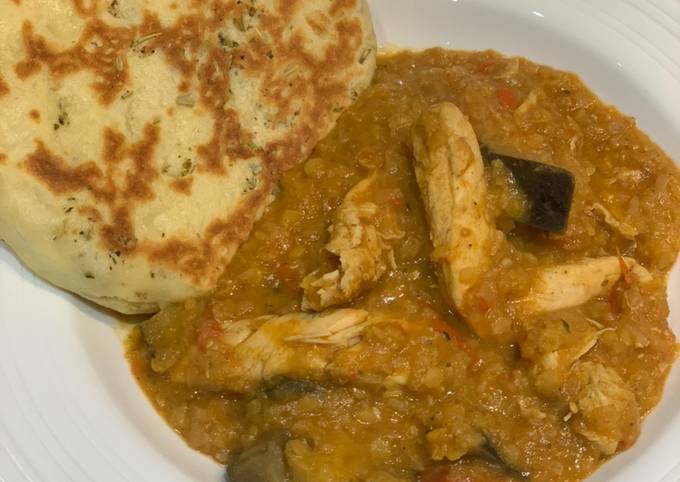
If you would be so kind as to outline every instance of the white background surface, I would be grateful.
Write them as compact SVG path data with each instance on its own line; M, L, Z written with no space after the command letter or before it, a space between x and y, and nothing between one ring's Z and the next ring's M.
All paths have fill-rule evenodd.
M210 460L190 450L157 415L133 381L123 356L120 335L109 318L73 297L38 280L19 263L5 247L0 244L0 482L42 481L57 482L222 481L223 470ZM380 44L419 48L438 45L456 49L495 49L510 55L524 55L534 60L579 73L588 85L606 101L615 104L625 113L637 117L640 126L675 159L680 161L680 0L626 2L622 0L521 0L505 1L475 0L375 0L371 2ZM680 368L671 374L661 406L645 421L641 438L633 448L602 468L591 481L680 481ZM671 324L680 334L680 270L676 268L669 290L672 307Z

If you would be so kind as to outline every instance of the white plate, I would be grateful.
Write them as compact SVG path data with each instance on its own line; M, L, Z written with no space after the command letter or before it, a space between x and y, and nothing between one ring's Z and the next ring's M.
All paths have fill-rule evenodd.
M156 414L131 378L113 322L76 298L39 281L1 245L0 250L0 481L100 482L117 481L222 481L223 470L210 460L190 450ZM509 55L524 55L536 61L579 73L588 85L606 101L616 104L622 111L637 118L641 127L675 159L680 160L680 4L679 0L634 1L534 0L493 1L489 0L375 0L371 2L381 44L416 48L438 45L459 49L496 49ZM633 448L602 468L592 481L679 481L680 473L680 369L676 368L669 380L663 402L644 424L641 438ZM671 324L680 334L680 270L676 268L669 290L672 304Z

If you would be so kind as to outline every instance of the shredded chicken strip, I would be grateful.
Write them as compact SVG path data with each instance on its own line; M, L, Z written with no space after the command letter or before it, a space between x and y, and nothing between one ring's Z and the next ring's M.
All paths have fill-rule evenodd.
M320 315L293 313L281 316L266 316L249 319L224 322L213 328L215 334L209 337L204 348L192 346L181 360L170 369L169 374L174 382L200 386L204 388L220 388L229 387L236 392L246 392L277 375L304 378L325 367L333 357L334 352L356 343L362 330L369 324L367 312L363 310L343 309Z
M642 283L649 282L652 278L649 272L632 258L627 257L609 256L598 258L585 258L575 262L542 268L532 286L529 295L523 302L524 312L528 314L553 311L581 305L594 297L604 294L619 280L624 273L624 263L629 271Z
M599 363L587 362L576 362L565 385L571 415L568 420L573 430L594 443L603 454L612 455L620 448L628 448L639 436L641 414L634 393L614 370Z
M454 360L458 358L467 360L468 355L426 319L418 319L410 322L400 317L379 312L373 313L357 309L339 309L318 314L294 313L278 316L266 316L241 320L228 320L202 327L201 343L192 344L180 358L164 370L173 382L207 390L251 393L278 376L322 382L332 379L388 388L406 386L413 390L443 390L445 377L456 372ZM375 326L381 330L398 330L407 342L396 345L388 340L384 344L379 340L369 343L364 339L368 326ZM419 353L423 339L436 347L434 359L416 359L413 353Z
M543 395L551 398L559 396L562 386L573 365L595 348L601 336L609 332L615 332L614 328L594 325L589 321L578 316L570 317L564 317L557 314L544 316L531 321L527 328L527 334L519 341L522 357L533 362L532 372L536 389Z
M390 267L395 267L393 250L390 241L403 238L404 233L397 229L388 232L380 229L376 221L379 208L375 202L367 200L376 180L376 174L355 185L347 194L337 210L330 228L331 238L325 249L339 257L340 265L338 269L324 274L313 272L306 276L301 285L304 291L302 309L319 311L328 307L339 305L350 301L381 278Z
M472 127L459 109L451 103L441 103L433 106L424 112L415 124L412 135L416 177L424 203L430 226L430 236L433 246L433 260L439 264L448 297L458 309L462 311L465 294L480 279L490 266L495 245L501 237L495 228L487 204L487 193L484 178L484 166L475 134Z

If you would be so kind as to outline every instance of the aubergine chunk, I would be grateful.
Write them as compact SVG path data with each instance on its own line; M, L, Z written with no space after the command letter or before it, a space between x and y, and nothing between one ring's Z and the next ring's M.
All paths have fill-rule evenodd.
M286 443L290 438L290 434L281 430L275 430L261 436L255 444L244 451L227 467L227 481L232 482L290 482L290 478L283 451Z
M574 175L567 170L560 167L534 161L493 153L486 149L481 150L483 158L489 162L495 159L500 160L511 173L527 201L527 208L516 220L545 231L562 232L567 228L574 192L575 182Z

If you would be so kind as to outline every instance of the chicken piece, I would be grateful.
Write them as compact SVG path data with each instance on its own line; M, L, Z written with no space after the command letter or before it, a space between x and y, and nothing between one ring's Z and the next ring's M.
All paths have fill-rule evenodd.
M612 455L619 449L628 448L639 436L641 412L634 394L617 373L613 369L598 363L588 362L577 362L572 369L564 389L569 401L569 405L572 415L569 420L572 429L594 443L604 455Z
M301 285L304 291L302 306L303 310L320 310L348 302L381 278L389 267L395 268L393 249L389 242L403 237L404 233L394 226L394 222L380 222L378 205L370 199L377 182L377 176L373 175L354 186L347 194L335 214L333 223L329 229L331 238L325 249L339 257L340 265L338 269L321 275L317 272L313 272L306 276ZM383 221L386 215L380 214Z
M632 240L639 234L637 229L633 226L621 221L618 221L609 211L606 207L599 203L595 203L586 210L589 214L599 214L599 215L605 223L620 233L624 238Z
M367 312L363 310L343 309L321 315L294 313L281 316L266 316L238 321L215 322L204 327L198 339L204 341L191 346L180 360L169 369L168 373L174 382L211 389L228 389L235 392L247 392L257 387L263 382L280 375L303 378L323 369L333 357L335 351L348 347L357 342L363 329L369 324Z
M648 282L652 279L649 272L632 258L622 258L614 256L597 258L585 258L576 262L542 268L538 273L528 296L522 303L523 311L527 314L543 312L548 312L581 305L596 296L606 293L621 276L631 272L641 284Z
M463 312L465 294L480 279L490 266L495 247L502 235L496 230L487 205L487 193L484 178L484 166L475 134L464 114L452 103L441 103L431 107L422 114L414 126L412 134L415 173L429 221L433 251L432 258L439 266L448 298L459 311Z
M555 393L562 385L573 364L595 347L599 339L604 333L614 331L613 327L591 332L577 343L573 345L562 348L546 353L534 367L534 371L537 381L537 387L542 394L550 396L554 393L550 390L551 386L555 388Z
M521 352L523 357L533 362L532 372L535 379L536 387L541 394L550 397L558 396L573 364L593 349L603 334L615 330L611 328L605 328L601 325L597 326L578 315L570 315L566 313L560 313L553 316L547 316L535 321L526 329L527 333L526 338L520 342Z
M162 371L174 382L201 389L242 393L252 393L279 377L323 383L332 380L348 381L363 386L394 388L404 387L416 391L439 392L461 380L470 358L451 338L443 336L439 328L424 318L409 322L400 317L354 309L341 309L321 314L294 313L281 316L265 316L252 319L204 322L198 329L196 339L177 360ZM428 340L428 350L422 350L424 340Z

